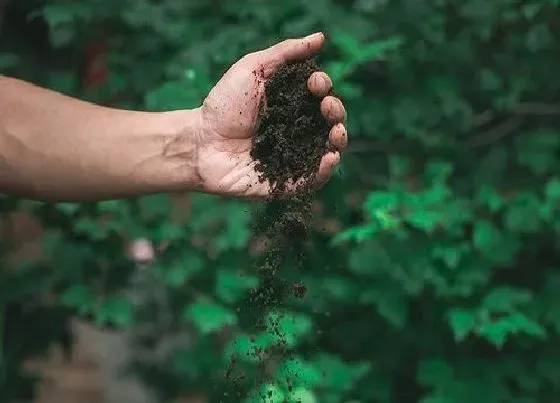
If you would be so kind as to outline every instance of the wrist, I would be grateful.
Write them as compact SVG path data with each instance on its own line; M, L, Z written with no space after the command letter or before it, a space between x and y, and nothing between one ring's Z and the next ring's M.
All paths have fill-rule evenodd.
M179 191L192 190L199 191L203 190L203 182L199 173L199 165L198 161L199 149L199 140L202 129L202 121L200 108L189 110L182 110L165 112L161 112L161 116L164 122L165 131L162 139L160 152L163 159L163 176L162 180L166 191Z

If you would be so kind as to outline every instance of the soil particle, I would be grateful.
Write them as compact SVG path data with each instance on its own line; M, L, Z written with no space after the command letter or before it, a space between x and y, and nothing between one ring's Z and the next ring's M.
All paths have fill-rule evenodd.
M297 298L303 298L305 295L307 291L307 288L303 283L299 282L294 284L293 284L292 288L294 296Z

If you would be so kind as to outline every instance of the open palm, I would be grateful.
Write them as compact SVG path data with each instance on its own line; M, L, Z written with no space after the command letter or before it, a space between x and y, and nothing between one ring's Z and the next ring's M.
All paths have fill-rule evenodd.
M201 108L202 128L198 141L198 153L197 157L199 173L207 192L240 197L264 197L270 192L270 184L259 182L259 175L255 169L256 162L250 156L252 138L256 133L256 128L260 106L264 97L266 80L284 63L307 58L319 51L324 42L324 35L315 34L305 38L287 40L264 50L246 55L228 70L206 98ZM318 186L327 181L340 158L339 152L347 146L347 134L343 123L346 113L340 100L328 95L332 85L330 78L324 72L315 72L308 81L308 88L316 96L322 98L321 110L325 118L333 124L329 137L332 144L338 151L328 153L322 158L316 182Z

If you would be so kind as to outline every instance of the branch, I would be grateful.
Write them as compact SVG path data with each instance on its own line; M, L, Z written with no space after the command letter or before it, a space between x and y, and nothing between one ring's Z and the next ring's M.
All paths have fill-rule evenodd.
M514 105L509 112L512 116L504 122L486 131L476 134L464 143L465 149L473 149L490 144L503 138L517 129L524 122L524 117L531 116L560 116L560 104L549 104L534 102L527 102ZM406 147L407 141L402 141L390 144L377 141L363 140L351 142L347 152L352 153L363 153L378 152L389 153L401 151ZM496 113L489 109L474 117L474 126L479 127L489 123L496 118Z
M513 116L504 122L488 130L478 134L465 141L464 146L467 149L471 149L478 148L485 145L490 144L499 140L503 138L518 128L523 122L524 118L517 116Z
M517 115L521 115L546 116L560 116L560 104L546 104L535 102L529 102L525 103L521 103L517 105L512 108L512 113Z

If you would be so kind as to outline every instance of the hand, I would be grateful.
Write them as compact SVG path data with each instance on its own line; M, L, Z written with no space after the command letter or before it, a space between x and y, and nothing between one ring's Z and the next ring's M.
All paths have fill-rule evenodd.
M246 55L229 69L206 98L200 110L202 123L197 142L197 166L203 189L206 192L239 197L257 198L266 197L269 193L270 187L267 182L259 182L259 174L255 170L255 162L251 157L252 138L255 134L260 102L265 92L265 81L284 63L308 58L320 50L325 40L322 32L300 39L290 39L264 50ZM307 82L309 91L321 99L321 110L324 117L333 125L329 136L330 142L336 150L323 156L316 178L316 187L324 184L330 177L334 167L340 162L340 153L347 145L347 133L344 124L346 112L340 100L332 96L327 96L332 86L331 79L324 72L314 72Z

